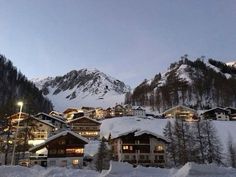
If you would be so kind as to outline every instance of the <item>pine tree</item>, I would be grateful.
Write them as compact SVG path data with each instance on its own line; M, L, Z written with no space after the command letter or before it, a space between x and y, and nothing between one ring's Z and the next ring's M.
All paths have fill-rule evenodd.
M109 167L109 162L111 158L111 154L108 148L107 147L105 140L105 138L102 138L98 151L98 152L96 156L96 163L95 163L97 171L101 172L104 169L108 169Z
M236 168L236 147L232 139L232 137L230 134L228 137L228 146L227 144L228 148L228 155L229 165L234 168Z
M164 129L163 133L165 137L169 140L170 140L170 142L167 146L167 155L171 162L172 161L174 164L175 167L177 163L176 160L176 141L173 134L173 127L170 121L168 121Z
M219 139L217 135L217 132L212 122L213 121L205 120L203 130L206 137L206 147L207 153L206 151L206 156L208 163L212 163L214 162L218 164L222 164L222 146Z

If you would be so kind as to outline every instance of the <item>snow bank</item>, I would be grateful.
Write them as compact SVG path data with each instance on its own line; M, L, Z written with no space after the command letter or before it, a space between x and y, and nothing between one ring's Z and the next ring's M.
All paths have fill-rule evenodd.
M101 173L95 171L82 169L72 169L56 167L54 168L47 168L47 169L37 166L30 168L18 166L0 166L0 177L236 177L236 169L231 168L219 167L213 164L209 165L201 165L193 163L188 163L184 166L178 170L176 169L166 169L150 167L149 168L145 167L139 166L135 168L131 165L127 163L117 162L111 162L110 169Z
M109 170L102 173L100 177L170 177L171 175L172 170L166 169L157 168L149 167L150 168L139 166L135 168L130 164L128 163L114 162L113 160L110 164L110 168Z
M175 177L235 177L236 175L236 169L230 168L220 167L214 164L203 165L192 163L187 163L180 169L179 169L177 173L172 176Z
M19 166L0 166L0 177L98 177L99 175L99 173L95 171L89 170L74 169L60 168L61 167L49 168L46 169L38 166L30 168Z

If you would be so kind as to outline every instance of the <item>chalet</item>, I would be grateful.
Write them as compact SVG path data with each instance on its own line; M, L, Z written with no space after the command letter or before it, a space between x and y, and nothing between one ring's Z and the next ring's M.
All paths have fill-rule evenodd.
M146 117L146 110L140 106L133 106L132 108L133 116L142 117Z
M129 116L133 116L132 106L128 104L124 106L124 112L125 110L124 115Z
M229 118L229 114L228 110L227 110L223 108L217 107L218 108L213 108L205 111L201 114L201 118L204 119L219 120L229 120L230 116Z
M181 119L185 121L194 121L198 120L197 112L195 110L188 107L182 105L178 105L178 106L173 107L163 112L164 117L166 118L170 118Z
M18 122L18 119L20 121L27 118L31 116L31 115L27 113L21 112L21 115L18 111L18 113L12 115L6 118L12 122L10 123L14 123Z
M66 128L67 126L66 127L66 122L61 118L57 117L59 116L53 116L42 112L37 114L36 113L35 117L46 122L50 122L48 123L52 124L58 128L56 129Z
M105 110L104 111L105 118L111 118L115 116L115 114L114 109L109 107L110 108L108 108Z
M115 117L122 117L123 116L125 111L122 105L119 104L115 106L114 109Z
M38 155L36 153L37 151L46 147L47 151L47 166L49 167L53 166L68 167L72 167L77 168L83 166L84 147L88 142L89 141L85 138L71 131L64 131L51 137L46 140L45 142L38 145L34 147L29 150L32 154L33 153L31 156L31 164L37 164L37 158L34 158Z
M59 112L55 111L52 111L48 114L54 116L58 116L63 117L63 114Z
M71 130L80 135L89 139L99 138L100 127L101 123L93 119L86 117L82 117L80 118L74 119L69 122L68 123L69 127L70 125Z
M103 108L99 108L101 107L95 109L95 118L98 119L102 119L106 116L104 116L104 112Z
M48 122L37 118L33 116L30 116L20 121L19 125L19 129L18 138L25 138L25 132L27 131L29 135L26 137L29 137L28 142L28 144L36 145L46 140L49 136L52 133L56 130L56 126ZM16 127L16 124L12 124L15 125Z
M230 116L230 120L234 120L235 122L236 118L236 108L228 107L226 108L225 108L228 112Z
M164 167L166 163L166 146L169 141L165 138L161 136L151 132L147 131L133 130L134 131L127 132L119 135L115 137L111 137L111 144L114 157L115 160L122 162L127 162L136 165L153 166Z
M67 108L63 113L63 115L67 121L69 121L75 118L75 116L73 116L80 112L84 112L82 110L80 111L79 109L75 108Z

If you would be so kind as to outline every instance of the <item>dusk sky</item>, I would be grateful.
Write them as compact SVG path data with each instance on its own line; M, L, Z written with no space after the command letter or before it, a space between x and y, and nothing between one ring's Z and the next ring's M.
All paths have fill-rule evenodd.
M123 81L132 87L136 86L146 78L149 79L159 72L164 72L172 62L177 61L182 55L187 54L192 58L204 56L226 62L236 60L236 0L230 0L112 0L27 0L0 0L0 53L4 55L13 62L18 69L29 78L63 75L74 69L77 70L84 68L97 68L103 72Z

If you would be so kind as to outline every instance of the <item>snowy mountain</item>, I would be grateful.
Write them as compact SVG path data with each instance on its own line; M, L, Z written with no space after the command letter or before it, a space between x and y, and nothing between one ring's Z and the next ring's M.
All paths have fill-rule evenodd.
M227 62L226 65L229 66L236 68L236 61L232 61L234 62Z
M133 103L143 106L150 106L154 110L161 112L173 106L181 104L189 106L196 108L209 108L217 106L229 106L236 107L236 68L232 67L234 62L231 62L230 66L222 62L210 59L206 63L203 58L199 58L194 61L189 60L186 56L181 58L181 60L170 65L170 66L166 72L157 74L155 77L149 80L145 80L139 85L135 88L129 100Z
M38 88L42 90L43 94L52 101L55 107L55 110L62 111L66 108L71 107L90 106L97 107L101 106L102 107L107 107L112 106L118 103L124 102L124 97L125 93L129 91L130 87L126 85L122 82L107 75L100 71L96 69L82 69L77 71L75 70L71 71L63 76L54 77L48 77L44 79L34 79L32 80Z

